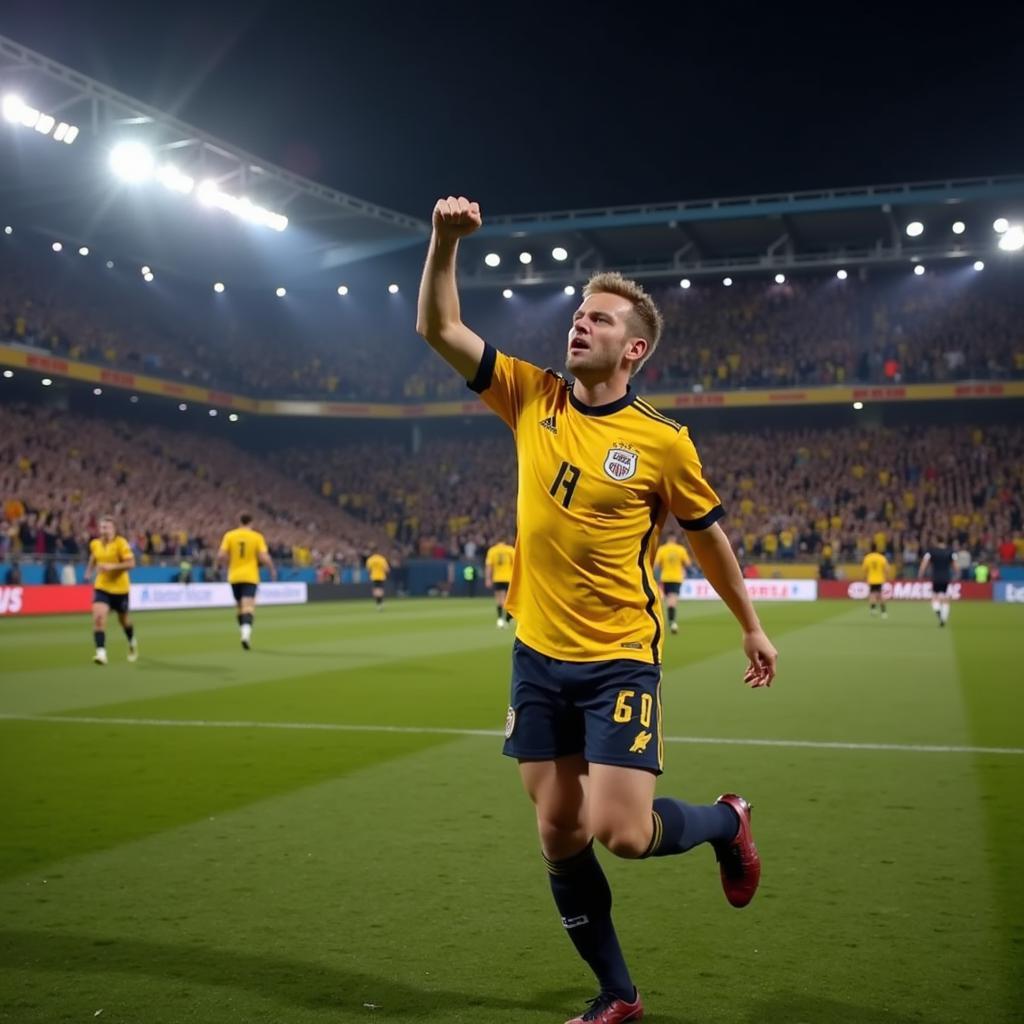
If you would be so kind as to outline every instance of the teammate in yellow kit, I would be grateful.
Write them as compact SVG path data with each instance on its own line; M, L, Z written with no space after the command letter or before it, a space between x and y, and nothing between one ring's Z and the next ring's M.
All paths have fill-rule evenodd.
M680 543L675 532L669 532L666 536L665 541L658 549L655 559L655 570L660 572L660 583L667 611L670 631L674 634L678 632L678 624L676 620L676 610L678 598L687 567L692 563L685 547Z
M370 575L372 592L378 610L382 610L385 593L385 585L390 569L390 564L384 556L375 552L366 559L365 566Z
M890 564L884 554L879 552L876 544L872 544L870 553L865 556L862 563L869 589L869 606L870 614L875 615L880 609L882 618L887 619L886 605L883 594L883 585L888 581L890 573Z
M777 653L760 626L727 537L718 524L723 512L686 429L639 398L628 383L657 345L663 321L653 301L639 285L616 274L599 274L588 282L568 332L566 366L573 380L499 353L462 322L455 270L458 241L482 226L479 205L460 196L438 200L418 304L417 330L513 431L518 457L517 541L507 605L519 624L513 651L512 696L506 720L505 754L518 760L521 779L536 808L538 830L554 899L570 939L597 977L601 989L586 1011L570 1023L624 1024L643 1018L644 1006L629 974L612 922L610 889L592 845L595 838L617 856L628 858L671 856L709 842L718 857L723 890L734 907L748 904L759 883L760 863L750 830L750 805L736 794L723 794L711 805L697 806L654 794L663 754L660 691L663 621L653 579L654 550L669 514L681 522L701 569L741 624L748 685L769 686L775 674Z
M507 594L512 577L512 571L515 548L500 539L488 549L485 562L485 583L488 588L493 588L497 610L497 628L502 629L507 627L507 614L505 606Z
M242 514L240 518L240 526L226 532L221 542L217 558L220 564L228 563L228 581L231 585L237 609L236 617L240 630L241 645L245 651L251 650L251 642L256 594L260 580L260 564L268 567L272 581L277 578L276 570L263 535L251 527L252 515Z
M95 575L92 611L95 649L94 662L100 666L109 663L106 648L106 624L109 612L113 610L117 615L129 644L128 662L136 662L138 655L138 644L129 614L130 571L135 565L134 555L126 539L117 533L113 517L103 517L99 522L99 537L90 542L85 578L87 582Z

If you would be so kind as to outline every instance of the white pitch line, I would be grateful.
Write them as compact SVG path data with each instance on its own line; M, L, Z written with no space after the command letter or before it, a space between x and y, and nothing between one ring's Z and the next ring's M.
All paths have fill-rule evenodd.
M0 720L14 721L104 725L164 727L268 729L277 730L414 734L493 738L505 736L501 730L496 730L330 723L211 720L189 720L17 714L0 713ZM666 736L664 742L694 745L715 745L889 752L1024 755L1024 748L917 744L875 743L746 738Z

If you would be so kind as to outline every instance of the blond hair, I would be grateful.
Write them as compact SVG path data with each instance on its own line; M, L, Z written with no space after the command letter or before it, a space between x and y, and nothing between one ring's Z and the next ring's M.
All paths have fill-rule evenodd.
M626 278L618 272L601 272L591 277L583 289L584 299L599 293L616 295L630 302L632 306L631 322L629 326L634 335L646 339L649 346L644 356L633 365L630 375L635 375L653 354L658 344L663 328L663 318L655 302L639 283Z

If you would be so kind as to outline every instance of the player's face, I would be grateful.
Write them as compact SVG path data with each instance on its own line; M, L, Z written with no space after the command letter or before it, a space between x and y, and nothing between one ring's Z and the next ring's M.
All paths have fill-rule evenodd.
M108 543L113 540L115 533L115 528L113 523L107 519L99 523L99 530L100 536L103 541Z
M587 297L574 314L568 337L566 369L578 377L586 377L597 380L615 373L625 365L627 353L638 359L647 351L647 342L631 333L633 306L628 300L614 294L598 293Z

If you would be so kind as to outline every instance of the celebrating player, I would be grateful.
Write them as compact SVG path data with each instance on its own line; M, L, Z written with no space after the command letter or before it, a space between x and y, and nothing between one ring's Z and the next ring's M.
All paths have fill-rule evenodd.
M260 579L260 564L267 567L273 580L278 577L263 534L251 528L252 515L242 514L239 520L240 526L225 533L218 552L217 561L228 565L228 581L231 585L235 601L242 648L247 651L251 649L251 642L256 595Z
M937 617L939 627L944 628L949 620L950 608L949 585L957 571L955 559L956 551L953 543L944 539L940 539L926 550L919 565L918 578L923 580L930 565L932 581L932 608Z
M106 646L106 624L109 612L113 610L117 615L128 642L128 662L135 662L138 657L138 646L133 624L129 616L130 571L135 565L134 555L126 539L116 532L114 520L106 515L98 523L100 536L90 542L88 563L85 572L85 580L89 581L95 575L92 611L95 651L93 661L99 665L106 665L108 661Z
M676 620L676 610L681 586L685 576L685 570L692 563L685 547L679 543L677 535L670 531L657 551L654 565L656 571L660 571L660 581L667 611L670 632L674 634L678 632L678 624Z
M485 583L488 589L493 588L497 611L497 629L507 629L507 614L505 608L507 593L512 576L512 570L515 548L500 539L488 549L485 562Z
M372 594L378 610L382 610L385 593L385 585L390 569L390 565L387 559L381 554L374 552L366 559L365 566L370 575Z
M462 323L455 273L458 241L482 226L479 204L451 196L435 203L432 234L419 297L417 330L514 432L519 464L517 545L507 605L518 622L504 753L518 760L524 787L535 804L540 839L556 904L570 938L599 981L600 993L573 1023L621 1024L642 1019L644 1011L611 922L611 892L593 848L595 837L615 855L633 859L674 855L709 842L717 855L725 896L735 907L749 904L759 882L760 862L751 834L749 804L732 793L710 805L696 806L653 794L663 755L660 690L663 620L653 581L653 554L663 525L671 513L687 531L701 569L741 624L747 667L743 680L754 688L772 684L778 655L758 622L730 545L717 520L724 514L686 430L637 396L628 381L653 352L661 331L661 314L640 286L613 273L591 278L569 327L566 366L574 381L498 352Z
M890 564L884 554L878 551L877 545L873 543L870 551L864 558L862 563L869 589L869 609L871 615L876 615L880 607L882 619L887 618L886 605L883 594L883 586L890 575Z

